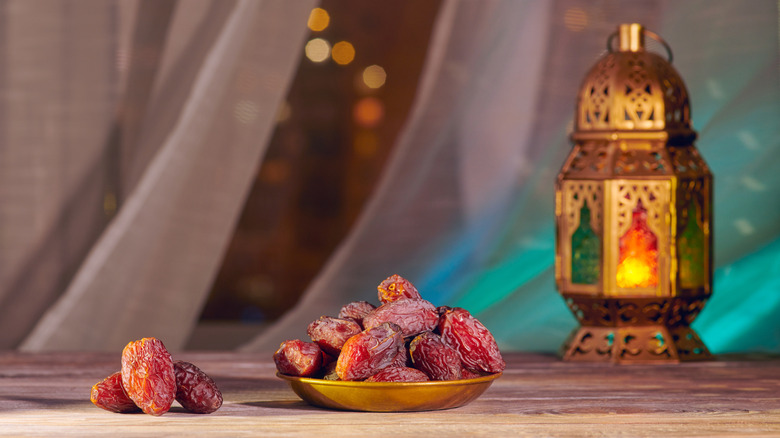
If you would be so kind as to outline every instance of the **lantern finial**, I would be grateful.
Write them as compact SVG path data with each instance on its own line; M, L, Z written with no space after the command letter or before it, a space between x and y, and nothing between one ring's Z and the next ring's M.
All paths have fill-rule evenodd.
M632 23L628 24L621 24L618 31L619 35L619 51L626 51L635 52L644 51L645 44L644 39L644 30L642 24Z

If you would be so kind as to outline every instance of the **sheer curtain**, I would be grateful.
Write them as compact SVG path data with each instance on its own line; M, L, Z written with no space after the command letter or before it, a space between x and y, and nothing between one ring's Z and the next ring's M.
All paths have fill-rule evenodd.
M275 116L294 72L307 31L305 22L315 1L253 0L169 0L73 1L22 0L0 2L0 19L4 30L0 38L0 118L2 142L0 149L0 348L118 350L129 340L144 336L160 336L171 350L182 348L198 316L274 124Z
M675 51L675 65L689 87L697 145L715 174L715 253L717 267L713 297L694 325L712 351L780 350L780 120L778 4L775 0L709 1L584 2L580 0L446 0L440 11L416 102L379 185L353 230L292 311L246 346L246 350L273 351L283 339L305 337L305 325L322 314L335 314L341 305L352 300L376 300L376 284L394 272L408 277L433 303L462 306L472 311L494 332L503 349L554 351L575 323L553 286L553 180L570 148L568 137L579 82L605 48L606 37L622 22L640 22L663 37ZM0 347L28 350L81 349L117 351L130 339L157 335L173 350L182 348L195 322L272 129L275 114L293 74L307 33L305 22L314 1L254 0L10 0L0 3L0 291Z
M676 67L689 87L697 146L715 173L715 254L717 267L713 297L694 325L713 351L780 350L780 176L780 90L778 82L778 3L771 0L746 2L712 1L585 2L572 0L539 1L449 1L440 10L416 103L379 186L353 230L292 312L242 348L249 350L274 350L283 339L304 338L306 324L323 314L336 314L341 305L352 300L376 301L376 284L394 272L409 278L433 303L461 306L473 311L494 333L504 349L555 351L576 323L554 288L553 180L571 146L568 139L577 91L585 74L604 51L607 37L622 22L639 22L662 36L673 48Z

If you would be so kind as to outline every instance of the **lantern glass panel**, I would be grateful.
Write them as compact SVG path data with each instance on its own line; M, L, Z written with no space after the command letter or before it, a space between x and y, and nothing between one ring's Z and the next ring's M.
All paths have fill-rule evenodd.
M687 221L685 227L678 240L678 251L680 263L680 287L687 289L703 286L705 277L704 260L704 242L705 236L700 224L698 203L695 199L691 199L688 206L686 217L682 217Z
M622 288L653 287L657 285L658 281L657 267L658 263L658 251L657 238L647 225L647 210L642 206L641 199L632 213L632 222L628 229L619 239L619 263L617 268L616 281L617 285Z
M571 274L572 282L576 284L597 284L599 280L600 266L600 251L601 243L599 238L594 231L591 225L591 213L586 200L580 210L580 219L579 226L572 235L571 242L572 253L571 268Z

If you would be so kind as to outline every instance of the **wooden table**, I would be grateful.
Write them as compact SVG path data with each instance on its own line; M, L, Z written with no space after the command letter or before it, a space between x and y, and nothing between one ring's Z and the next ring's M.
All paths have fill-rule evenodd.
M506 354L508 369L479 399L464 407L442 411L411 413L364 413L324 410L304 404L275 373L269 354L219 353L175 353L175 358L193 362L210 374L221 388L226 402L220 410L210 415L189 414L177 405L160 418L142 414L114 414L93 406L89 400L90 386L119 368L119 354L71 353L27 354L0 351L0 436L179 436L337 436L341 437L406 436L546 436L569 437L610 436L767 436L780 437L780 356L729 356L711 362L652 366L563 363L551 356L528 354Z

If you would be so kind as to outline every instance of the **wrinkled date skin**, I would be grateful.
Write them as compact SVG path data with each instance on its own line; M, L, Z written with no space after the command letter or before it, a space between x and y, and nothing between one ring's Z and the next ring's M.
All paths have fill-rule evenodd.
M422 299L421 295L415 286L411 282L397 274L394 274L386 279L378 285L378 298L382 304L407 298Z
M419 299L404 299L384 304L368 314L363 321L366 329L374 327L386 322L391 322L401 327L404 337L410 337L426 331L430 331L435 328L439 320L439 316L434 305L427 300Z
M347 304L341 308L337 318L344 319L353 319L363 328L363 318L370 312L377 307L366 301L356 301Z
M495 339L487 328L467 311L461 308L452 308L441 315L438 326L438 330L444 342L459 352L464 367L472 371L479 372L495 373L503 371L505 367L505 363L500 353Z
M278 371L283 374L295 376L308 377L313 376L319 372L322 367L323 359L323 352L317 344L296 339L283 342L273 356Z
M175 399L178 402L187 410L194 413L203 414L208 414L213 412L221 407L223 400L222 394L213 380L207 374L191 363L178 360L174 362L174 370L177 388Z
M92 403L99 407L109 411L119 413L140 412L141 410L126 393L122 386L122 379L121 372L116 372L93 386L91 392L91 399Z
M353 320L347 319L335 318L323 316L308 325L307 332L313 342L315 342L324 352L337 357L346 340L362 331L361 326Z
M461 378L464 379L470 379L482 377L482 375L480 374L467 369L465 367L461 369Z
M459 353L454 349L443 342L439 336L431 332L424 332L413 339L410 345L410 353L414 367L424 372L432 380L456 380L462 378L461 370L462 366Z
M417 369L408 367L386 367L364 381L369 382L423 382L429 380L427 375L423 372Z
M171 356L161 341L155 338L144 338L140 340L128 343L122 352L121 367L122 385L130 399L147 414L158 416L163 414L169 410L176 394L176 380Z
M385 323L366 330L348 339L344 345L337 361L336 369L339 379L347 381L362 380L367 378L393 363L397 358L400 352L405 349L400 327L391 323Z

